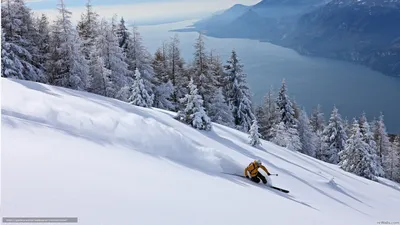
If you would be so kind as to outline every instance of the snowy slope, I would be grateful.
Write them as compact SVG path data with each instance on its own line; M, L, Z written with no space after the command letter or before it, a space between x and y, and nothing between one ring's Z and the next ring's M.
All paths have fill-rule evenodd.
M335 166L324 163L296 152L292 152L264 141L261 150L247 145L247 134L216 124L211 132L197 131L173 119L171 113L159 110L135 107L125 103L91 94L29 82L2 78L2 127L2 189L1 216L14 217L79 217L79 224L89 225L160 224L188 225L223 224L360 224L375 224L379 221L399 221L400 190L399 185L382 179L383 184L373 182L342 171ZM279 177L271 177L273 184L292 191L287 195L220 172L236 172L242 174L245 166L255 158L260 158L272 173L278 173Z

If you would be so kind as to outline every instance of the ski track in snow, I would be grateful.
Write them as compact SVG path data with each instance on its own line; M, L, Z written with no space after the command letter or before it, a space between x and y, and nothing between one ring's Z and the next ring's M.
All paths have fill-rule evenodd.
M200 224L248 224L252 223L289 224L375 224L380 221L399 222L400 185L382 178L376 183L340 170L337 166L322 162L297 152L293 152L264 141L259 149L249 146L247 134L216 124L210 132L198 131L172 118L174 113L162 110L142 108L92 94L30 82L2 78L2 210L2 215L10 217L48 216L79 217L79 224L97 225L102 224ZM272 173L278 173L279 177L267 177L270 184L290 190L287 194L226 173L243 174L244 167L255 158L260 158Z

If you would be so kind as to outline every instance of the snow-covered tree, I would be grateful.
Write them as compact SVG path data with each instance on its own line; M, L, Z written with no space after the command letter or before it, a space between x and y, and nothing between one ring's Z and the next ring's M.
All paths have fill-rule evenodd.
M14 44L13 43L9 43L5 40L4 35L4 31L2 28L1 55L1 66L2 72L1 76L4 77L16 78L20 79L24 79L23 74L23 65L19 59L14 53L15 52L10 49L14 48L15 49L19 47L15 46L13 46Z
M386 127L384 123L384 116L382 113L379 118L376 122L374 126L374 137L377 147L377 153L379 157L381 165L382 165L385 173L389 172L388 165L388 154L390 150L391 144L388 135L386 131Z
M153 104L153 96L148 93L144 85L144 82L138 69L136 69L135 72L135 78L134 82L132 86L132 93L129 99L129 102L134 105L144 107L151 107Z
M128 101L129 96L130 98L129 88L133 83L133 79L129 80L127 77L130 72L128 69L128 65L125 63L126 59L121 48L119 46L118 40L116 36L112 30L112 26L103 19L100 24L98 37L96 40L96 48L98 52L97 56L102 58L105 68L111 72L107 79L106 86L105 96L110 97L117 98L123 101Z
M91 55L90 57L89 66L89 70L88 91L90 92L104 96L107 96L107 88L112 86L111 79L110 79L112 74L111 70L107 69L105 65L104 60L100 55L96 49Z
M38 59L38 63L43 66L44 66L48 59L49 59L50 49L49 50L50 42L50 27L48 19L45 14L42 14L40 18L38 18L36 22L37 26L38 35L36 39L36 44L38 47L39 55Z
M260 107L257 111L256 115L259 123L260 129L260 133L265 140L270 140L274 137L277 136L272 132L274 131L273 127L277 125L279 122L279 114L277 110L276 101L272 88L271 88L266 95L265 95L263 104Z
M208 112L212 104L211 99L215 94L217 89L217 81L211 72L210 64L210 60L207 52L205 46L203 33L199 33L199 36L196 41L194 46L195 50L193 64L191 68L191 72L193 79L195 83L198 88L199 93L202 97L204 101L204 106Z
M165 52L160 48L156 52L152 64L154 71L154 82L155 86L154 97L154 107L164 109L170 110L174 110L175 106L171 100L174 90L174 87L172 83L169 78L167 70L167 64L165 54Z
M127 61L129 71L135 71L137 68L141 74L142 78L144 79L144 83L145 87L149 94L153 94L155 86L154 85L154 70L152 66L152 58L150 54L144 46L141 35L138 30L136 26L133 26L132 30L132 34L130 35L126 41L125 47L126 63Z
M362 176L368 179L376 180L376 176L377 170L374 157L371 153L369 149L371 149L369 145L363 141L363 136L360 130L359 123L355 118L352 127L352 135L346 142L345 148L339 152L340 157L340 161L339 163L340 167L346 171L353 173L357 175Z
M386 177L397 182L400 182L400 135L397 135L395 138L391 148L390 149L388 156L388 159L387 164L388 162L387 171Z
M179 99L183 97L188 91L187 87L190 79L187 74L184 68L185 63L181 55L181 52L179 46L180 42L179 38L176 34L167 45L163 45L162 51L165 56L166 60L165 68L167 68L167 73L174 87L174 92L172 96L172 101L175 105L176 109L178 108L179 104Z
M87 0L86 6L86 10L81 16L81 20L78 22L77 29L79 35L82 40L82 51L84 55L87 60L90 60L91 53L94 51L94 48L96 44L96 38L98 34L99 21L98 17L99 17L97 13L93 10L93 7L91 3L91 0Z
M298 128L300 140L302 144L301 152L310 156L315 157L318 146L318 140L319 138L316 133L313 132L310 123L308 116L304 109L303 109L300 114L298 122Z
M235 51L233 50L230 58L225 66L226 74L227 78L226 80L225 95L227 99L228 103L231 108L234 118L234 123L237 128L242 131L249 132L252 122L255 118L253 111L250 91L246 79L246 75L243 71L243 66L240 62Z
M258 130L259 129L258 124L256 118L253 122L251 127L249 131L250 136L249 134L250 143L252 146L259 147L261 144L260 138L261 136Z
M189 93L185 95L182 99L180 99L181 104L185 106L184 109L178 112L177 119L187 124L189 124L193 127L200 130L211 130L212 125L211 121L206 112L203 105L203 100L201 96L198 92L198 90L192 79L189 84Z
M280 121L284 123L286 126L291 127L297 127L297 120L295 116L295 112L292 101L288 98L285 80L283 80L282 85L277 98L276 103L280 116Z
M7 0L2 1L1 14L1 24L4 35L2 42L5 42L4 47L7 49L3 55L15 61L15 63L3 61L5 67L3 70L2 76L28 80L44 82L45 78L43 71L42 65L40 65L40 53L37 45L38 33L30 9L25 4L24 0Z
M374 175L378 176L382 176L384 175L384 171L381 163L377 154L377 147L376 143L374 139L373 133L370 128L370 126L367 120L365 113L363 113L360 118L358 122L359 122L360 133L363 141L367 144L367 153L368 153L373 164L372 167L374 170Z
M346 133L344 129L342 120L337 108L335 106L330 117L328 124L325 128L323 132L321 137L322 141L321 155L317 155L317 158L330 163L337 164L339 161L339 157L338 153L343 150L344 150L347 137Z
M119 47L120 47L125 50L123 51L126 52L128 47L128 42L130 38L131 34L130 33L126 27L124 18L122 17L119 24L118 25L116 32L117 37L118 37L119 43Z
M208 113L212 121L217 123L220 124L231 127L234 127L233 121L234 119L231 111L226 101L222 91L222 88L219 88L216 93L211 100L212 104L210 107L210 111Z
M286 147L291 150L299 151L302 149L299 135L298 130L298 121L295 116L295 111L292 103L287 94L286 85L284 80L276 101L276 103L278 114L277 122L277 127L273 128L271 133L274 135L280 135L277 133L284 133L288 137L283 138L277 137L272 137L273 142L279 139L288 141L284 144L280 141L276 142L276 144ZM285 129L285 131L279 131L280 129ZM281 124L282 122L285 128L283 128Z
M54 85L79 90L86 90L89 70L87 61L80 50L81 46L81 42L76 31L72 26L71 19L71 12L67 10L63 0L61 0L58 9L59 14L52 29L50 48L50 56L45 70L49 73L49 82Z
M272 128L272 132L276 135L270 141L280 146L285 147L290 150L297 151L299 151L302 147L300 139L297 129L293 128L289 128L283 123L285 122L280 122Z
M322 133L324 129L325 125L325 120L324 115L321 109L321 104L320 106L318 103L317 108L313 109L313 111L310 118L310 124L313 132L318 133Z

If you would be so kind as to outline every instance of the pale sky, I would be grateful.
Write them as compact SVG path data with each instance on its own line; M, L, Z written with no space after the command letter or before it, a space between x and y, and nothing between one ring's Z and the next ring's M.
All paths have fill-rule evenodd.
M115 14L119 17L123 17L127 21L134 21L145 22L153 20L159 21L165 19L167 20L176 18L189 19L197 19L205 16L220 10L226 9L236 4L253 5L261 0L146 0L92 0L95 9L98 14L103 17L110 18ZM37 13L45 13L52 19L54 19L57 13L55 9L59 0L27 0L28 5ZM84 10L84 6L87 0L65 0L65 3L70 11L74 14L72 20L77 21Z

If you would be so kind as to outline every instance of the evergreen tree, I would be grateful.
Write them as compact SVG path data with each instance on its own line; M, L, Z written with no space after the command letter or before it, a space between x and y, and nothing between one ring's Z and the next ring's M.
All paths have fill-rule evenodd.
M152 64L154 71L154 82L155 86L154 101L154 107L170 110L176 109L172 101L171 103L171 98L174 91L174 88L172 83L169 79L167 70L166 66L167 66L166 58L162 49L160 47L156 52Z
M318 133L322 133L324 129L325 125L325 120L324 115L321 109L321 105L318 104L316 109L313 110L310 120L310 124L313 132Z
M44 67L45 63L49 60L50 52L50 26L48 20L48 18L44 15L46 14L42 14L40 18L38 18L36 23L38 34L36 39L36 44L38 47L38 64L45 69ZM43 72L46 74L46 71ZM47 82L47 77L46 80Z
M367 152L371 158L372 162L370 163L373 163L372 168L374 168L374 175L378 176L382 176L384 175L384 171L377 154L377 147L376 143L374 139L373 133L370 128L370 126L367 120L365 113L363 113L358 122L359 122L360 133L363 141L367 144Z
M400 182L400 135L398 135L396 136L389 153L388 156L388 167L387 178L388 178L397 182Z
M315 157L318 145L318 136L312 130L312 128L308 117L307 114L304 109L301 112L299 119L298 128L301 144L302 142L302 147L301 152L310 156Z
M189 124L193 127L200 130L211 130L211 121L206 112L203 105L203 101L202 97L198 93L197 87L192 79L189 84L189 93L184 96L180 101L185 107L184 109L178 112L177 119L187 124Z
M155 84L154 76L154 71L152 65L152 59L150 54L144 46L143 44L141 35L135 25L132 29L132 33L126 43L125 48L126 61L128 65L128 70L132 72L138 69L141 74L146 89L149 94L153 94L154 92Z
M255 117L252 106L251 97L250 91L246 80L246 76L243 72L243 66L240 62L235 51L233 50L230 58L225 66L226 74L227 77L226 82L227 82L225 91L225 95L234 117L234 123L237 128L242 131L247 132L249 131L253 120Z
M273 129L272 133L276 135L283 132L287 137L283 138L275 137L271 138L273 142L279 139L288 141L284 144L280 141L276 142L276 144L280 145L294 151L300 151L302 148L298 131L298 121L295 117L296 115L291 101L287 95L287 93L285 81L283 81L279 94L276 100L276 104L278 112L278 120L279 122L278 127ZM282 122L285 128L283 128L281 124ZM280 129L284 129L285 131L280 131Z
M226 101L222 91L222 88L219 88L216 94L211 100L213 104L211 105L209 113L211 121L220 124L230 127L234 127L233 120L233 116L231 111Z
M100 24L98 37L96 40L96 48L98 51L98 57L101 57L104 63L104 67L112 73L108 74L106 85L105 96L110 97L117 98L123 101L128 101L130 94L129 88L127 88L133 84L133 79L129 80L128 81L127 77L130 72L128 69L128 65L125 63L126 59L121 48L119 46L118 40L116 36L112 30L112 26L103 19Z
M98 35L99 30L98 32L99 22L98 15L95 11L94 13L93 7L91 3L91 0L87 0L86 7L86 11L81 15L81 19L78 23L77 27L77 31L82 41L82 51L84 55L87 60L90 60L91 53L94 51L94 48L96 44L96 38Z
M261 136L258 130L259 129L258 125L257 120L253 120L252 126L251 127L249 131L250 135L249 137L250 139L250 144L253 146L257 147L261 146L260 136L261 138Z
M1 55L1 64L2 72L1 76L3 77L7 77L20 79L24 79L23 74L23 69L24 71L23 65L19 59L14 53L15 52L10 49L15 49L19 48L12 43L9 43L5 40L4 35L5 37L4 31L2 28Z
M97 94L104 96L107 96L107 88L112 86L111 77L112 73L111 70L107 69L105 65L104 60L99 53L97 49L91 54L89 64L89 74L90 74L88 82L88 91Z
M136 69L135 74L135 79L132 88L132 94L130 98L129 97L129 102L134 105L144 107L151 107L153 104L153 96L148 94L147 90L146 90L140 73L138 69Z
M391 144L388 135L386 131L386 127L384 123L384 116L382 113L379 118L380 119L376 121L374 128L374 138L377 145L377 151L380 161L380 162L383 167L385 173L390 172L388 167L388 154L390 150Z
M124 49L125 54L127 52L128 44L128 42L130 38L130 34L127 28L126 27L124 18L122 17L116 31L116 34L118 38L119 42L119 47L123 49Z
M352 127L352 135L346 142L345 148L339 153L340 157L340 161L339 163L340 167L346 171L353 173L357 175L362 176L368 179L376 180L375 174L377 169L375 164L373 155L371 155L369 150L370 146L363 141L363 136L360 130L359 123L355 118Z
M338 153L344 150L345 144L347 137L346 133L344 129L342 120L337 108L335 106L330 117L328 124L325 128L322 134L322 142L321 155L318 156L318 158L326 162L337 164L339 161L339 157Z
M185 72L184 65L185 64L180 52L179 43L180 43L179 39L176 34L171 40L171 41L168 45L164 45L162 49L163 55L165 55L165 63L164 68L167 68L167 73L169 78L172 82L174 88L174 92L172 95L172 101L174 104L176 110L179 106L179 99L183 97L188 92L187 87L190 79L188 77Z
M199 36L195 44L195 49L194 60L192 68L191 67L193 78L195 83L198 88L199 93L202 97L204 101L204 106L209 112L212 104L211 99L215 94L217 89L217 83L216 79L212 75L210 65L210 60L207 54L204 41L204 37L202 33L199 33Z
M58 86L65 87L77 90L86 90L89 70L87 61L81 53L80 50L81 46L81 42L75 29L73 29L70 17L71 17L71 12L67 10L63 0L61 0L58 9L59 15L53 27L51 36L50 49L50 58L48 62L46 71L49 73L49 80L51 84Z
M4 53L5 56L15 61L15 63L6 63L6 60L3 61L5 67L3 71L2 76L28 80L44 82L45 78L42 65L40 65L38 45L36 47L36 41L38 38L38 34L30 9L25 4L23 0L4 0L1 9L1 24L4 35L2 42L6 42L5 45L6 49Z
M276 103L272 88L268 91L268 92L264 98L264 101L261 107L259 108L257 117L259 122L260 128L260 133L265 140L271 140L277 135L272 132L274 131L273 127L277 125L279 122L279 117Z

